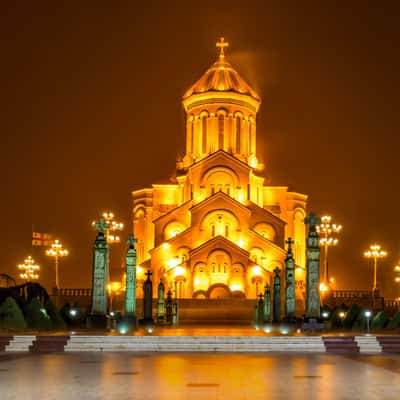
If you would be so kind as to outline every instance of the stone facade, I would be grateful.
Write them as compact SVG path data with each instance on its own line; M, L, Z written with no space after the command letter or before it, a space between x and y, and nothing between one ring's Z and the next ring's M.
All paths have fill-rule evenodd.
M183 104L186 114L186 155L177 164L175 182L168 184L153 184L151 188L133 191L133 229L138 241L138 298L143 295L140 290L145 271L150 269L157 284L162 277L167 291L171 289L178 298L213 298L240 297L255 299L267 283L273 287L273 270L279 267L283 283L285 279L285 239L292 237L296 276L296 302L304 307L305 255L305 235L306 195L290 191L286 187L265 185L264 166L257 157L256 136L256 116L261 103L260 98L225 59L225 55L221 53L217 60L183 97ZM282 292L282 303L284 299L284 286Z

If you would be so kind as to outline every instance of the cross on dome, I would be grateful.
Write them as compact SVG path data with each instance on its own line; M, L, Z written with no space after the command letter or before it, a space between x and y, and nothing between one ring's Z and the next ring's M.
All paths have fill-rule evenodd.
M224 48L229 46L229 43L225 41L224 37L221 37L219 42L216 43L216 47L220 49L220 52L219 57L222 58L224 57Z

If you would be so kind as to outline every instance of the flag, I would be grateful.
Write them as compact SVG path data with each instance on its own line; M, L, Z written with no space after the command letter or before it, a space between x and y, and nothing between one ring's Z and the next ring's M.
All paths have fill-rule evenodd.
M52 235L47 233L44 233L32 232L32 246L50 246L51 244Z

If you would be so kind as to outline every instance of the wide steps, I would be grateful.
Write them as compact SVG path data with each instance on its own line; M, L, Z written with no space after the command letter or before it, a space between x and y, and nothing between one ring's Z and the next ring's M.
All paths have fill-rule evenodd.
M382 351L386 353L400 353L400 336L378 336L377 339L379 343L382 348Z
M100 337L92 337L72 336L64 351L136 351L163 352L193 352L197 351L214 352L274 352L285 351L308 352L324 352L325 348L320 337L307 338L301 337L260 337L206 336L166 336Z

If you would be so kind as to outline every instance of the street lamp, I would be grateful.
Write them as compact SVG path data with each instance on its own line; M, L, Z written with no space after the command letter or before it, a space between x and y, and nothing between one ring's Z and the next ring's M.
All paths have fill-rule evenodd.
M38 279L39 277L38 271L40 270L40 266L35 264L35 262L31 256L29 256L25 259L23 264L19 264L18 267L22 272L20 275L21 278L26 280L28 282L35 279Z
M116 222L114 218L114 214L110 212L106 212L101 216L103 216L106 222L109 226L109 228L105 230L105 234L107 241L107 243L119 243L120 241L120 237L111 232L121 231L124 227L123 223L117 222ZM92 225L94 226L97 222L93 222Z
M396 265L394 268L394 271L399 275L395 277L395 281L396 283L400 283L400 265Z
M332 216L326 215L321 217L321 224L316 227L317 231L320 236L320 243L322 247L323 245L324 251L324 267L322 281L328 285L329 283L328 256L328 251L329 247L337 245L338 239L334 236L342 231L342 225L337 225L332 222Z
M370 319L372 315L372 312L368 310L365 311L365 316L367 320L367 332L369 335L370 331Z
M56 281L56 287L57 291L60 288L59 283L59 273L58 269L59 265L59 259L68 255L68 250L64 249L60 241L59 240L55 240L51 245L50 249L46 250L46 255L54 258L55 265Z
M370 249L364 252L364 256L368 258L373 258L374 260L374 273L373 290L374 292L377 288L377 259L385 257L387 254L387 252L382 250L380 245L375 244L370 246Z

